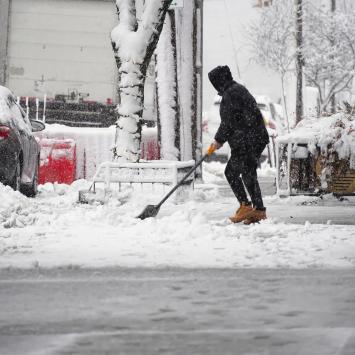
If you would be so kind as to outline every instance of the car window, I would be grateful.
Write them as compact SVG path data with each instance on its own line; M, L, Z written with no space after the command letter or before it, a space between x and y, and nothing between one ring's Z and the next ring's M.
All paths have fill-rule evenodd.
M18 104L16 102L16 105L20 111L22 117L25 122L31 129L32 131L32 127L31 123L22 107Z
M27 132L27 133L31 133L32 132L32 128L30 123L23 111L21 107L17 104L16 100L13 96L9 96L8 99L10 105L10 109L13 114L13 116L20 129Z

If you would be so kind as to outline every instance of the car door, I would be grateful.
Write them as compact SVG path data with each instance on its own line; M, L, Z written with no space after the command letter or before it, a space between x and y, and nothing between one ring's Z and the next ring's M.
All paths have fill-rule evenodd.
M39 152L39 144L34 134L33 135L33 130L31 122L26 115L23 109L22 109L20 105L19 107L22 117L30 131L29 138L29 148L30 146L29 155L29 168L31 172L31 181L32 181L38 164Z

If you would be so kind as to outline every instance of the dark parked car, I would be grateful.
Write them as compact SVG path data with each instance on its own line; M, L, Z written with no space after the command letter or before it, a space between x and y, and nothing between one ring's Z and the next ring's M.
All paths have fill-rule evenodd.
M33 196L37 195L40 154L40 147L33 133L44 129L45 127L43 123L39 121L30 121L22 109L18 104L16 99L10 90L0 85L0 182L9 185L15 190L21 191L28 196Z

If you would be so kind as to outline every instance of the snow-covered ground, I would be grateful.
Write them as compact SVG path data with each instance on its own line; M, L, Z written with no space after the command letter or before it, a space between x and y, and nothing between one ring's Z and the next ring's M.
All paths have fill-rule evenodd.
M234 197L220 193L219 184L223 183L223 165L219 163L208 163L204 168L205 184L198 184L185 203L179 203L169 200L163 205L157 218L141 220L135 218L147 204L157 203L165 193L158 185L153 190L151 186L132 188L128 186L120 192L115 191L105 204L82 205L78 203L78 190L88 188L89 182L80 180L71 185L46 184L40 187L38 198L30 199L0 184L0 268L15 267L27 268L48 267L104 267L109 266L136 267L216 267L220 268L243 267L289 267L294 268L317 267L355 267L355 225L312 224L307 222L302 225L285 223L270 212L270 218L257 225L249 226L230 224L227 218L236 208ZM301 196L281 200L276 195L264 198L269 211L288 210L291 214L309 204L315 212L318 208L316 198ZM330 209L337 211L354 211L355 207L342 210L341 202L330 199ZM269 175L273 172L264 167L260 175Z

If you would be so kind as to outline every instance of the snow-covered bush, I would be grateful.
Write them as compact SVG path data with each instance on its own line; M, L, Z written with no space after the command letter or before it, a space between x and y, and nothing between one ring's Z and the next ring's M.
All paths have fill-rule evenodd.
M278 145L282 147L280 157L280 169L279 176L286 177L288 168L292 187L296 188L301 186L309 188L311 183L313 189L330 190L335 182L351 173L347 179L351 184L351 177L355 169L355 116L354 112L350 113L343 111L334 115L302 120L290 133L277 138ZM287 148L288 144L292 144L292 151L287 154ZM287 164L288 156L292 160Z

